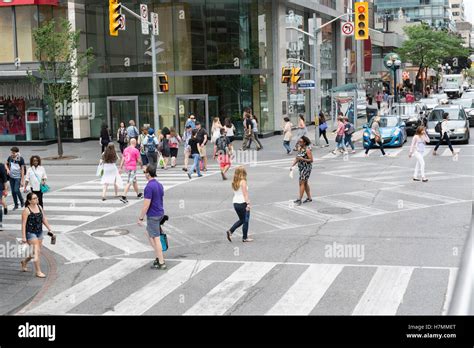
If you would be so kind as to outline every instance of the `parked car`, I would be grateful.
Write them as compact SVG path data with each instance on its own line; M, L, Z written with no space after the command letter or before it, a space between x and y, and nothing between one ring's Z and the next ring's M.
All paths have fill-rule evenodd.
M448 99L448 97L446 93L440 93L436 94L433 94L428 97L431 99L435 99L439 100L444 99Z
M402 146L407 140L406 126L400 116L396 115L386 115L380 117L380 121L379 125L384 147L398 147ZM363 143L364 149L368 147L370 143L371 127L373 122L373 118L369 123L363 126L364 130L363 135Z
M464 107L464 111L465 111L469 122L469 126L472 127L474 126L474 99L470 98L466 98L462 97L464 98L453 100L452 99L452 104L457 105L461 105Z
M427 109L425 105L421 103L397 103L392 106L391 114L399 115L404 122L406 127L406 131L408 135L414 135L418 127L421 123L423 118L427 111Z
M443 113L445 112L449 113L449 117L448 126L450 133L449 135L452 142L458 142L466 144L469 143L470 134L469 129L469 124L464 108L460 105L455 105L451 104L449 105L441 105L434 108L428 117L427 129L427 133L431 141L438 141L440 138L440 134L435 131L435 127L438 122L442 120Z

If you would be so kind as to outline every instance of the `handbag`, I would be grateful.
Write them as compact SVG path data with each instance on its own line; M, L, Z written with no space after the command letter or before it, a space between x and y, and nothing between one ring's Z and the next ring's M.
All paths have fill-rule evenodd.
M101 160L97 168L96 175L97 176L98 176L102 177L104 173L104 165L102 161Z
M327 129L328 127L327 123L325 122L319 125L320 132L321 131L323 131Z
M164 167L165 164L164 159L161 153L160 152L159 161L158 159L158 164L160 167Z
M162 249L163 251L167 251L169 247L168 242L167 235L163 233L161 234L160 235L160 240L162 247Z
M336 143L338 143L342 141L342 135L338 134L335 139Z
M49 185L45 184L42 183L42 181L36 173L32 167L32 170L37 179L40 184L40 190L42 193L46 193L50 191L50 189Z

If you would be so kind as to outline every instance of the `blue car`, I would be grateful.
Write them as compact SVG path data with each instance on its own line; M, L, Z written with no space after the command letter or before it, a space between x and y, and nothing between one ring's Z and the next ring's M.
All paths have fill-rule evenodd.
M379 125L384 147L401 147L407 141L407 137L406 126L400 116L394 115L385 115L380 117ZM370 143L371 132L371 128L374 118L368 123L364 125L363 140L363 145L366 150L369 147ZM378 146L378 144L374 146Z

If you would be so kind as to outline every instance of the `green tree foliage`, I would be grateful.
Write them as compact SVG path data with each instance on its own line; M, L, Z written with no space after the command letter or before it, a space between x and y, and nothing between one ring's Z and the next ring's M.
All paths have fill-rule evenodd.
M437 69L439 64L446 58L468 56L469 51L462 46L463 42L462 38L454 34L444 31L438 31L425 24L418 25L405 27L404 30L408 38L397 51L403 62L409 62L418 67L418 71L416 81L418 81L424 69L427 74L429 68Z
M71 23L66 19L60 19L57 23L54 19L45 23L40 27L33 31L33 38L36 44L35 57L39 62L39 67L38 74L43 83L44 89L44 99L54 116L56 126L58 146L58 156L63 157L63 150L60 129L60 115L55 114L56 105L71 102L77 102L79 99L78 91L81 80L87 75L88 69L93 61L92 48L89 48L82 53L78 53L80 35L80 31L76 31L72 30ZM30 74L32 83L38 84L38 81Z

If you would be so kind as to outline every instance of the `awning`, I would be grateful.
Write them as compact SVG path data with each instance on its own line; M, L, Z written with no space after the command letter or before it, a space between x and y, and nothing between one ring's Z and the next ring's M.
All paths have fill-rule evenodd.
M341 92L348 92L353 91L358 89L358 85L355 83L350 83L341 86L335 87L330 90L330 92L334 93Z

